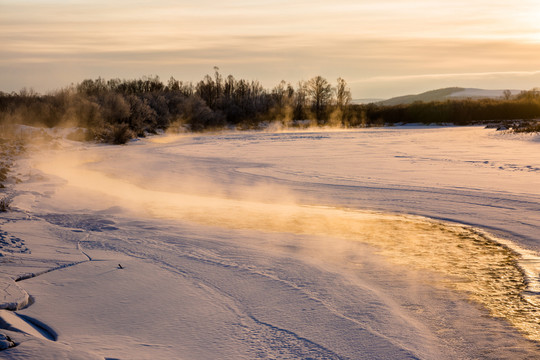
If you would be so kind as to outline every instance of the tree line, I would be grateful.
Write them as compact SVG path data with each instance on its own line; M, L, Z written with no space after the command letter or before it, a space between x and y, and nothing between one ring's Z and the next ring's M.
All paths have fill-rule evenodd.
M381 106L374 104L370 104L363 106L361 111L365 112L365 116L371 124L378 123L390 124L407 123L446 123L458 125L466 125L494 121L539 119L540 115L540 89L526 90L515 96L506 95L499 99L470 99L424 102L417 102L405 105Z
M307 81L301 81L295 86L283 81L270 90L265 89L260 82L237 79L230 75L224 78L216 67L213 75L207 75L196 83L179 81L172 77L165 83L157 76L146 76L139 79L87 79L78 84L44 95L26 89L10 94L0 92L0 124L10 122L51 127L67 124L88 129L85 135L88 139L107 142L120 143L134 136L142 136L172 127L181 127L189 131L200 131L230 127L245 129L257 128L262 122L279 121L287 125L293 125L293 119L304 120L308 119L319 125L328 124L330 120L342 123L347 121L347 108L352 98L345 80L339 78L335 87L322 77L317 76Z
M224 77L217 68L198 82L183 82L172 77L166 82L162 82L158 76L147 76L137 79L88 79L77 84L44 95L25 89L17 93L0 93L0 124L14 123L52 127L62 125L81 127L87 129L73 136L90 140L113 143L124 143L133 137L175 128L191 131L201 131L226 128L255 129L270 122L279 122L286 126L320 126L363 127L402 123L444 123L467 124L475 121L519 118L530 119L540 116L540 91L534 90L524 92L516 97L497 100L458 100L390 106L374 104L361 105L352 103L351 93L346 81L339 77L334 85L320 75L294 84L282 81L271 89L266 89L256 80L237 79L231 75Z

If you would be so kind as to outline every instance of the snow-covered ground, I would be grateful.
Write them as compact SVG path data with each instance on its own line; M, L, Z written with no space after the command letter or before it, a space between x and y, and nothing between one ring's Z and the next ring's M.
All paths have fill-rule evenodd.
M540 251L540 141L536 135L511 135L477 127L402 127L340 131L248 132L154 137L117 147L61 141L61 149L40 150L19 161L15 172L22 181L11 189L14 211L0 214L0 281L6 289L0 302L18 311L0 313L0 330L19 345L0 353L4 358L213 359L408 359L539 358L540 333L536 252Z

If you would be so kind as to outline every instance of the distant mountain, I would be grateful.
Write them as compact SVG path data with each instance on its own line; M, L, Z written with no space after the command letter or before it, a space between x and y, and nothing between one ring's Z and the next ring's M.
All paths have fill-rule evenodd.
M384 98L363 98L359 99L353 99L351 100L351 104L361 104L378 103L384 101Z
M379 104L386 105L410 104L417 101L427 102L436 101L467 99L498 98L503 98L505 90L489 90L472 88L451 87L424 92L420 94L401 96L378 102ZM510 90L512 95L518 94L521 90Z

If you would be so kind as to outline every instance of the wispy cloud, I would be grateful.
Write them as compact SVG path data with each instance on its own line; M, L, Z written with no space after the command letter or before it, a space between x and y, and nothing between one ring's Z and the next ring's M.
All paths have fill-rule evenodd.
M62 68L61 63L82 74L107 75L96 71L104 68L123 77L174 70L173 65L193 65L190 69L193 78L208 69L208 64L227 65L229 71L275 83L289 75L292 82L317 73L329 77L342 76L351 80L376 79L383 81L391 78L413 82L419 79L437 79L430 74L499 73L516 74L536 70L536 60L540 55L540 3L532 0L520 0L510 3L500 0L415 0L405 1L389 0L369 1L337 0L333 2L298 0L263 0L259 1L233 0L224 3L213 0L188 1L158 0L152 2L127 0L112 1L18 0L4 0L0 6L0 38L3 54L0 64L0 74L4 79L11 78L13 70L33 72L32 64L48 64L48 68ZM30 84L6 80L2 85L8 90ZM60 74L50 73L47 86L52 86L54 81L66 81ZM186 76L185 70L177 70L171 75ZM200 64L198 71L193 71L196 63Z
M510 71L488 72L477 72L455 73L447 73L425 74L410 75L388 76L376 76L354 81L357 83L363 82L396 81L403 81L425 79L451 79L460 78L477 79L501 77L516 76L520 77L540 75L540 69L535 71Z

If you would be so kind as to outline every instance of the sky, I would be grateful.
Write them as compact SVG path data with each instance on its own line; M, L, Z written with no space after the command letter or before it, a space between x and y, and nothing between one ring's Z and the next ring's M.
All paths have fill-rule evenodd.
M89 78L137 78L147 75L158 75L165 82L172 76L179 80L196 82L219 67L222 74L260 82L269 89L283 80L295 84L320 74L334 84L339 76L348 82L354 98L386 98L451 86L497 89L530 89L540 85L540 1L536 0L336 0L332 1L304 0L230 0L226 1L204 0L161 0L145 1L123 0L0 0L0 91L8 92L31 88L43 94Z

